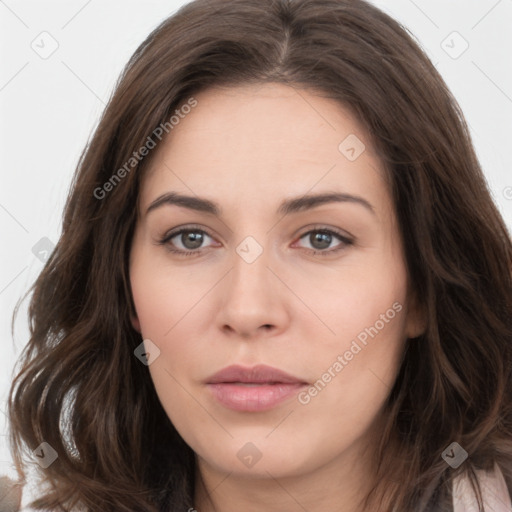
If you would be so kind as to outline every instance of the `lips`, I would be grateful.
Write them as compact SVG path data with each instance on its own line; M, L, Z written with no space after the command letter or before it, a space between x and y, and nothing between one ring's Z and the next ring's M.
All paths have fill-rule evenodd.
M235 365L226 368L215 374L206 381L211 384L220 383L250 383L257 384L285 383L287 384L300 383L307 384L298 378L288 374L278 369L264 365L260 365L250 368L246 368L241 366Z
M206 385L215 399L222 405L236 411L254 412L267 410L277 406L293 396L308 383L281 370L264 365L259 365L249 368L236 365L227 367L206 380Z

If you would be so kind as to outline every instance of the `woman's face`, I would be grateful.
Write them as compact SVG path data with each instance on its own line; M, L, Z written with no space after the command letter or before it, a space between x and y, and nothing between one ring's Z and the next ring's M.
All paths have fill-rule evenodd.
M201 466L219 472L281 477L310 473L322 467L344 467L351 471L372 438L398 371L407 338L419 336L423 327L408 295L408 281L396 218L382 168L361 125L335 101L279 84L209 90L196 96L197 106L177 123L160 147L142 184L139 218L131 249L130 276L137 317L131 320L151 352L149 370L163 408L183 438L198 455ZM288 377L268 371L249 371L259 364L287 373ZM213 377L220 371L236 364L240 371ZM338 194L338 200L313 199L326 194ZM171 194L190 197L176 203Z

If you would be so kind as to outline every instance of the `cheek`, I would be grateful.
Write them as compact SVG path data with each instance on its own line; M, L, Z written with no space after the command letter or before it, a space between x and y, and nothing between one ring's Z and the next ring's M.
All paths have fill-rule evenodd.
M133 300L143 339L150 339L159 349L159 357L148 367L157 391L162 401L172 405L179 397L180 384L185 385L185 379L205 377L197 375L197 361L204 359L206 336L195 335L205 330L207 323L199 325L199 317L203 317L206 292L212 285L191 276L189 270L182 268L170 268L166 262L157 261L143 248L137 248L132 254L130 270L130 277Z
M194 286L194 281L188 270L169 266L168 262L161 258L155 258L146 248L137 248L132 252L130 268L130 280L133 299L143 337L152 338L163 340L169 337L175 326L193 310L194 306L205 292L205 286Z
M303 396L302 402L322 417L326 410L339 411L342 417L346 417L347 411L355 422L369 420L380 408L391 390L401 363L406 341L407 291L407 274L400 256L390 252L388 257L377 257L370 265L368 261L352 265L334 278L309 292L308 300L317 306L315 312L332 332L326 332L312 345L304 345L302 357L314 366L315 385ZM311 323L304 322L306 332ZM306 336L314 336L311 329Z
M384 340L401 339L405 326L405 318L407 295L407 278L404 266L397 263L390 265L385 261L374 260L371 264L366 262L346 267L325 279L315 282L311 279L302 286L303 295L313 311L331 331L331 336L325 328L322 337L326 342L321 345L327 349L339 349L363 332L360 338L364 343L366 329L376 326L381 346L385 344Z
M353 441L367 431L382 411L397 376L405 349L405 296L400 287L390 287L387 293L378 293L375 289L373 294L363 291L361 287L355 287L354 292L343 295L339 310L327 319L337 336L325 336L311 347L305 347L302 358L312 363L312 385L298 397L303 426L307 431L322 432L323 437L330 440L330 450L340 448ZM318 446L323 446L321 439L317 439Z
M141 333L144 338L154 339L161 338L164 333L171 328L172 316L165 312L173 312L173 307L171 294L164 294L160 288L155 283L153 276L148 276L146 272L134 272L131 277L131 283L133 299L137 316L141 327Z

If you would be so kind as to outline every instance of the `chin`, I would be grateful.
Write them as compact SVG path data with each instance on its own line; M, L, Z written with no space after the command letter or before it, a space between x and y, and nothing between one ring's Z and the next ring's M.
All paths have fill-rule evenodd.
M225 445L218 444L218 449L212 452L211 445L205 450L196 451L206 464L216 468L219 472L236 474L243 477L269 478L269 472L273 477L278 478L294 477L307 472L314 467L314 455L308 456L304 449L304 445L285 444L283 439L276 438L274 442L270 439L265 439L267 432L259 438L253 437L235 438ZM318 466L322 465L322 461L318 461Z

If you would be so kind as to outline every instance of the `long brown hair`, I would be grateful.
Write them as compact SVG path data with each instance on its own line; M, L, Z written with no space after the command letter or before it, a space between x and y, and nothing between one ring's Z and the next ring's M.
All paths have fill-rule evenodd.
M451 510L451 479L464 472L480 493L474 470L490 470L497 462L512 490L512 251L510 235L492 200L476 156L462 112L433 65L404 28L381 11L362 0L194 0L153 30L128 62L89 145L83 151L66 205L61 238L33 287L29 311L31 338L19 361L20 368L9 395L11 448L20 477L25 478L23 458L45 441L59 454L57 460L41 472L46 494L32 505L65 511L77 504L91 511L183 511L192 506L195 468L194 454L178 434L159 403L148 370L132 353L142 340L129 321L133 308L128 273L128 258L136 216L136 207L141 179L155 151L126 167L133 155L179 106L208 86L274 82L310 89L346 105L367 129L388 173L411 283L425 311L428 324L424 335L408 342L404 360L387 403L387 420L375 458L378 479L366 502L368 510L427 511ZM455 441L470 455L458 469L451 468L440 455Z

